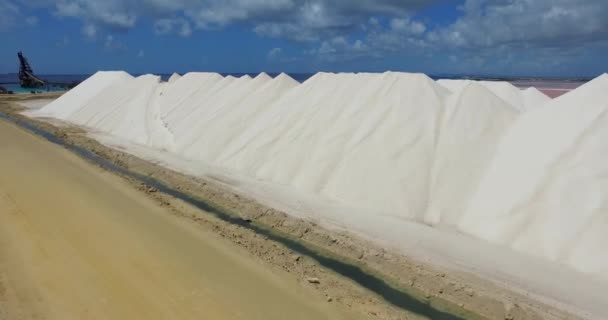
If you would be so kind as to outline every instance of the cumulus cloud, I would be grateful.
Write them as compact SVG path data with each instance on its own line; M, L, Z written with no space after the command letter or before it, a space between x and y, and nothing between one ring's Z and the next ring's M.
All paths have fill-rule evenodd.
M91 24L86 24L82 27L81 31L86 37L92 39L96 37L97 33L97 28L95 25Z
M424 39L426 27L422 22L405 17L392 19L385 24L380 23L377 18L371 17L365 24L360 25L365 32L362 38L356 38L350 39L345 36L336 36L327 40L323 40L317 48L306 52L322 60L332 61L353 59L365 57L372 58L380 58L389 53L399 52L405 50L421 50L428 47L428 42Z
M132 28L135 25L139 11L134 1L129 1L107 0L103 1L85 0L59 0L54 3L55 15L62 17L72 17L81 19L85 25L89 25L106 27L115 30L124 30Z
M433 28L411 18L419 9L441 0L200 0L36 0L37 5L50 7L56 16L77 18L83 21L83 32L90 36L96 34L98 30L108 28L113 31L126 30L135 26L139 18L145 16L153 19L155 32L161 34L170 33L188 37L195 29L216 29L232 24L247 26L260 36L283 38L299 41L325 41L340 36L347 36L360 30L361 26L369 27L371 19L383 18L386 33L391 33L386 38L396 38L397 34L418 37L424 34L427 42L460 47L490 47L495 45L525 42L547 46L555 46L567 42L599 41L608 39L608 0L466 0L460 9L461 16L451 26ZM19 13L19 8L13 0L0 0L0 29L15 23L15 15Z
M154 30L157 35L165 35L174 33L180 36L185 37L189 37L192 33L192 29L189 21L183 18L164 18L157 20L154 24Z
M315 57L320 60L329 61L336 61L338 60L345 61L367 56L375 56L376 54L364 41L359 39L351 41L342 36L338 36L327 40L322 41L319 47L308 51L307 54Z
M416 21L412 21L407 18L393 18L390 23L391 30L398 33L414 35L419 35L423 34L426 30L426 26L422 22Z
M447 2L442 0L184 0L33 0L39 8L48 8L58 17L82 20L82 32L89 39L128 30L142 21L153 21L153 32L159 35L175 35L186 37L197 31L214 30L237 24L241 29L250 30L261 37L279 38L297 42L307 57L312 56L327 60L348 59L363 57L381 57L386 54L415 53L423 58L440 52L448 62L450 56L461 61L465 58L474 66L485 67L484 61L497 61L491 56L504 58L506 53L525 52L533 59L539 60L557 54L551 61L568 61L567 57L581 56L594 48L607 48L608 39L608 0L462 0L454 21L447 25L445 21L435 21L424 16L423 8L437 2ZM0 30L6 30L23 19L16 19L24 5L12 0L0 0ZM580 48L577 53L570 48Z
M107 35L104 42L104 47L106 51L111 52L121 52L126 50L127 48L125 44L115 39L113 35Z
M155 25L155 30L167 25L167 20L186 19L189 24L179 23L179 32L182 36L192 32L192 27L199 29L216 29L232 24L246 25L260 35L266 36L287 38L298 41L309 41L336 36L353 29L373 15L402 16L438 0L412 0L406 1L390 0L222 0L103 0L37 0L42 5L52 7L56 16L77 18L83 21L83 25L95 25L97 29L108 28L117 31L132 28L143 15L159 21L160 26Z
M564 0L513 0L509 1L487 0L467 0L461 9L463 14L453 25L430 34L429 39L435 42L453 46L468 48L482 48L500 45L527 45L544 47L569 46L576 43L608 40L608 1L600 0L580 0L576 1Z
M11 1L5 0L0 0L0 32L5 31L9 29L15 25L17 21L17 17L20 15L20 11L16 4L12 3Z
M423 6L436 1L421 1L319 1L301 2L294 6L287 12L283 12L280 16L257 23L254 28L255 32L263 36L287 38L298 41L318 41L345 35L358 30L372 17L378 15L392 17L403 17Z
M270 50L269 51L267 55L267 58L270 60L274 60L281 56L282 54L282 48L277 47Z
M489 73L498 71L505 73L540 70L550 65L556 68L563 64L573 64L572 60L577 60L595 50L606 50L608 45L608 1L600 0L582 0L578 1L558 0L466 0L459 10L460 14L451 25L430 27L421 20L412 19L410 15L396 16L389 18L384 17L384 22L373 16L362 26L364 33L358 37L365 46L366 50L357 50L352 44L355 40L346 41L323 40L317 48L311 51L321 58L333 60L365 56L380 58L388 54L413 53L422 60L439 52L445 55L446 63L457 59L468 72L475 70ZM513 70L514 65L518 67L517 71Z
M37 17L35 16L28 16L25 20L26 24L30 26L35 26L37 25L39 21Z

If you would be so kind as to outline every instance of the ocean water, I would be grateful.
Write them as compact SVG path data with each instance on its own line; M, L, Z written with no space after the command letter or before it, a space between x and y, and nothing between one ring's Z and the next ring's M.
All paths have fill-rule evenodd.
M13 83L9 84L2 84L0 85L8 91L11 91L16 94L27 93L33 93L31 92L40 93L49 92L66 91L70 89L67 87L53 86L33 88L22 88L19 84Z
M53 84L44 87L34 88L22 88L19 84L18 76L15 72L10 74L0 74L0 86L15 93L29 93L33 92L38 93L60 91L65 91L69 89L69 84L78 83L90 76L86 74L78 75L36 75L41 79Z

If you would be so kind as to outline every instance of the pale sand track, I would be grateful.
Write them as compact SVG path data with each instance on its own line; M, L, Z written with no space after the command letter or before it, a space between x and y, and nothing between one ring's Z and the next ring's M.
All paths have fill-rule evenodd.
M265 319L354 319L309 291L287 275L269 271L242 250L222 242L187 222L170 215L154 202L130 187L120 178L94 167L71 153L0 120L0 319Z

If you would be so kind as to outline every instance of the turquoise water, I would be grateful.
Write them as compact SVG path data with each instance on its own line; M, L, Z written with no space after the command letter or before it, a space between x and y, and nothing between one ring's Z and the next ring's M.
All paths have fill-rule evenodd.
M63 88L54 86L35 88L23 88L18 84L1 84L0 86L1 86L8 90L8 91L12 91L16 94L30 93L33 91L36 93L52 92L59 91L64 91L68 90Z

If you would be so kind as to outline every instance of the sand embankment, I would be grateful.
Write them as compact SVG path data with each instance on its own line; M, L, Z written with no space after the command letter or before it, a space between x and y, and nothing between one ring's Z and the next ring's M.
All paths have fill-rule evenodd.
M270 271L249 258L243 250L218 241L210 234L169 214L155 202L131 187L123 180L93 166L71 153L0 120L0 239L0 319L341 319L352 318L341 313L334 304L329 304L320 297L313 295L287 275Z

